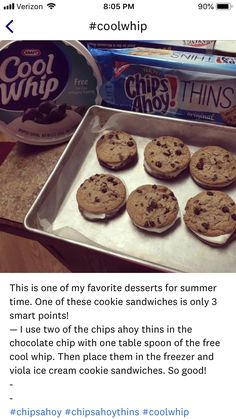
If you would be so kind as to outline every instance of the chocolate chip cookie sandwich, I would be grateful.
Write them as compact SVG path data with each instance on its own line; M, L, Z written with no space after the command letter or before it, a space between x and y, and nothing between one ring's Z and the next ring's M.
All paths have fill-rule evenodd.
M180 216L178 202L173 192L165 186L159 185L144 185L140 186L129 195L126 206L129 215L134 225L139 228L150 232L159 233L164 232L172 227Z
M152 140L146 146L144 152L144 167L147 172L151 175L157 178L162 179L172 179L176 178L179 174L187 168L189 164L191 156L188 148L181 139L175 137L167 136L162 136Z
M96 152L99 163L103 166L112 170L118 170L126 168L136 163L137 161L137 146L135 141L133 137L129 134L125 132L121 131L113 131L105 131L99 139L96 144Z
M205 188L209 188L210 189L214 188L218 189L229 185L236 180L236 160L230 152L225 149L221 147L215 146L207 146L196 151L193 155L190 162L190 172L192 177L196 183Z
M87 220L105 220L114 217L121 209L125 205L126 199L126 188L122 181L116 177L106 174L97 174L85 180L80 186L76 195L78 206L81 213Z
M211 190L201 192L192 198L188 200L185 208L184 221L187 227L201 240L213 246L222 246L230 240L236 231L236 204L227 194L221 191L209 191Z

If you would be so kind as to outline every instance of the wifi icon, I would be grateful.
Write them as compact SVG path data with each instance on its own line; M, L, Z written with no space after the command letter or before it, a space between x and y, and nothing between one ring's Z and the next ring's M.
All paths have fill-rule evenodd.
M57 5L54 3L48 3L47 6L51 9L52 9Z

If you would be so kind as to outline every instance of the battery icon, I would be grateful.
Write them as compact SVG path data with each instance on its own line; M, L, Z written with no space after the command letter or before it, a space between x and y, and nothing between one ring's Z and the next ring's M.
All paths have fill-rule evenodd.
M233 6L232 4L228 3L217 3L216 5L216 9L219 10L230 10Z

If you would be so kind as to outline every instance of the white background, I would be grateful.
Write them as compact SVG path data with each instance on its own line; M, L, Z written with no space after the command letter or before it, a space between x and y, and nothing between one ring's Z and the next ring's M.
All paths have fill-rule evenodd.
M235 275L180 275L176 274L130 275L126 274L102 276L98 274L88 275L26 275L11 275L1 274L0 280L1 348L1 398L0 417L5 419L14 418L9 413L10 408L55 409L79 407L117 409L122 407L132 409L176 407L190 409L190 419L232 419L235 414L235 336L236 294ZM13 336L9 329L14 324L9 319L10 308L9 303L9 282L22 284L35 283L67 283L73 281L103 283L108 282L123 283L124 281L161 284L166 283L206 284L210 282L217 285L218 306L206 308L187 307L139 308L128 309L122 308L82 310L74 308L70 315L73 323L78 322L89 325L94 323L127 324L139 326L144 323L179 325L179 323L193 327L193 337L200 340L204 337L221 341L220 349L214 349L215 360L207 364L207 375L186 377L178 376L98 376L94 377L64 376L37 376L9 375L9 367L15 363L9 361L9 339ZM137 0L130 3L135 3L135 10L129 12L125 10L113 11L104 10L102 1L92 0L85 2L74 0L63 2L59 0L52 11L45 6L43 12L2 10L2 6L12 2L8 0L1 4L1 15L0 38L4 40L19 39L189 39L235 39L235 23L236 5L229 11L218 11L214 10L198 11L198 1L181 0L181 2L148 0L148 2ZM112 23L119 20L125 23L131 21L147 23L148 29L141 34L137 31L128 32L116 31L89 31L88 26L91 21ZM4 27L12 20L13 35ZM33 320L26 324L35 324ZM53 321L54 327L58 323Z
M56 5L52 10L47 7L48 1L38 1L32 2L25 1L14 4L43 4L43 10L22 9L6 10L1 10L0 38L5 40L12 39L40 39L44 40L51 39L128 39L132 40L141 39L235 39L236 5L232 2L233 7L229 10L198 10L199 0L167 0L163 1L151 0L144 2L143 0L121 1L90 0L85 2L74 0L65 1L59 0L53 1ZM139 30L135 31L90 31L88 26L91 21L99 23L115 23L119 20L124 23L133 22L147 23L147 30L141 34ZM104 4L121 4L120 10L104 9ZM4 26L13 19L12 27L13 35ZM134 4L134 10L123 9L123 4ZM11 4L12 0L6 0L0 4L2 9L4 5ZM216 6L216 2L202 2L203 4Z
M166 409L184 408L190 411L188 418L195 419L231 419L234 414L234 380L236 369L235 358L235 303L236 287L234 275L204 275L156 274L70 275L35 275L2 275L0 300L1 314L1 373L2 390L1 417L5 419L15 417L9 415L10 408L49 409L79 408L98 409L102 408L109 409ZM193 329L192 335L147 335L145 339L158 340L188 338L201 341L204 337L210 340L221 340L220 348L201 349L197 348L163 348L170 353L214 353L214 361L159 362L149 363L151 367L161 367L172 366L177 368L206 366L207 374L184 377L180 375L143 375L139 376L131 375L116 376L103 375L99 376L61 375L9 375L9 368L25 365L31 368L35 365L44 368L45 362L9 361L9 353L26 353L26 348L17 348L9 349L9 340L24 337L20 332L9 332L10 328L25 326L67 326L71 324L79 324L83 326L102 325L119 326L126 325L136 327L147 324L158 326L170 325L176 327L182 324ZM165 283L178 286L183 285L217 285L216 293L178 293L174 292L148 293L104 293L82 294L65 292L51 293L10 292L9 283L24 285L35 284L39 286L48 284L60 286L68 284L85 285L90 282L94 285L117 284L148 285L155 284L165 287ZM200 306L189 306L119 307L82 307L55 306L55 300L63 296L77 298L106 298L114 297L123 298L161 298L172 299L187 298L188 302L193 299L210 299L208 307ZM69 312L69 320L46 320L39 323L35 320L16 321L9 319L9 313L16 312ZM60 337L74 339L91 338L91 335L40 334L40 335L25 334L25 339L46 338L58 341ZM9 306L9 298L14 296L19 299L29 298L33 305L28 307L18 306ZM53 306L34 306L35 297L54 300ZM76 367L75 361L60 362L56 361L51 362L50 367ZM29 352L53 353L57 356L58 349L52 352L50 348L31 348ZM128 367L133 362L125 361L118 365L110 361L110 367ZM92 352L106 353L114 351L97 348L83 348ZM94 339L113 339L114 334L105 335L93 335ZM130 353L130 349L115 348L115 352ZM73 353L82 353L77 347L65 351ZM162 349L153 347L152 352L163 353ZM90 367L100 363L92 361L85 366ZM212 305L212 298L217 298L217 306ZM127 334L118 338L125 339L133 337ZM144 361L133 366L145 366ZM74 417L61 415L60 417Z

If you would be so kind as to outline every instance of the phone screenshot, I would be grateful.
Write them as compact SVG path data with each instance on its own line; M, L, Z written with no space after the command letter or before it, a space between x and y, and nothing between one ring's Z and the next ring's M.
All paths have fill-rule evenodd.
M1 1L0 52L0 263L1 362L2 390L0 418L78 418L83 419L132 417L152 419L175 417L191 419L232 419L234 415L235 342L236 204L236 44L234 27L236 4L228 2L203 3L198 1L165 2L111 1L64 2L55 0L30 2Z

